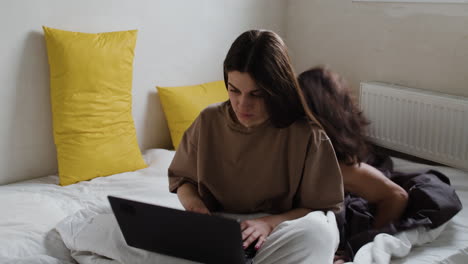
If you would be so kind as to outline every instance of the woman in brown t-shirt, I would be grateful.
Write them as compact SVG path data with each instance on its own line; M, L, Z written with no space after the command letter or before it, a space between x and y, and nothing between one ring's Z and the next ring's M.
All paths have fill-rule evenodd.
M331 263L338 243L338 233L333 212L339 210L343 201L343 184L339 165L331 142L319 123L307 108L292 68L285 44L278 35L270 31L251 30L242 34L234 41L224 61L224 77L230 100L206 108L186 131L169 168L170 192L176 192L181 203L186 210L201 213L221 212L252 215L258 213L266 214L241 222L242 235L245 248L253 243L258 251L254 263Z

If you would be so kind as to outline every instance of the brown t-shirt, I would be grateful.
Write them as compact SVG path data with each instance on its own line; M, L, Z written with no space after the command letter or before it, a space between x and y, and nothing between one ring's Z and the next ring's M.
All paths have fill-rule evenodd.
M252 213L256 212L281 213L296 208L306 208L314 210L339 209L343 200L343 186L341 172L331 142L323 130L305 119L298 120L286 128L276 128L268 120L254 128L247 128L238 123L228 102L208 106L185 133L169 169L169 190L176 193L178 187L185 183L194 184L198 189L198 193L210 211L220 211L236 213Z

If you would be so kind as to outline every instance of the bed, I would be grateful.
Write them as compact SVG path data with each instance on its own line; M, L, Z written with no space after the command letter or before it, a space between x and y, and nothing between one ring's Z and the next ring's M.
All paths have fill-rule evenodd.
M87 211L96 212L110 210L107 199L107 195L112 195L182 209L176 195L168 193L167 169L174 155L174 151L162 149L151 149L144 152L144 157L149 167L141 170L113 175L62 187L58 185L58 176L52 175L31 180L0 186L0 211L2 212L0 220L0 263L77 263L64 242L56 227L65 220L80 212ZM431 234L430 240L435 240L419 246L415 244L407 256L400 258L395 256L399 249L395 249L390 263L394 264L407 263L415 264L420 263L468 263L468 185L468 172L444 166L431 166L393 157L396 169L402 171L410 171L431 167L447 175L450 179L465 208L446 224L439 234ZM380 263L370 260L373 254L382 255L382 245L372 248L372 243L379 244L378 235L374 241L366 245L368 249L358 252L354 263ZM384 238L401 239L401 234ZM114 263L114 262L96 262L94 263Z

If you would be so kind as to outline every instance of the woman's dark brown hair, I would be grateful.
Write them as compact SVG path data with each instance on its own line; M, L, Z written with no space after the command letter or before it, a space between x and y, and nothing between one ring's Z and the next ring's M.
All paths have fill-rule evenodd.
M369 122L364 116L353 100L350 93L349 87L343 79L337 74L323 67L316 67L299 74L298 81L311 111L319 121L327 134L330 138L339 161L349 165L362 162L368 153L369 149L369 142L365 139L364 134Z
M263 30L250 30L240 35L233 43L230 48L224 61L224 79L227 88L228 86L228 72L237 71L244 73L249 73L251 77L256 83L258 87L266 92L265 99L266 107L273 125L277 127L285 127L290 125L300 117L304 116L304 111L300 99L298 95L299 89L295 74L291 65L290 59L285 45L281 38L274 32Z

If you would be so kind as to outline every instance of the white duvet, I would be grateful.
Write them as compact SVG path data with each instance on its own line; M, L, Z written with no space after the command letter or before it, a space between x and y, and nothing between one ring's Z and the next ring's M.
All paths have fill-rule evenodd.
M0 263L74 263L78 260L82 263L126 263L130 257L136 257L135 252L127 248L117 255L108 248L109 237L97 232L90 232L93 236L76 236L79 228L86 227L90 216L110 212L106 195L113 195L176 208L182 208L175 195L168 192L167 169L175 152L161 149L147 150L144 156L150 167L139 171L119 174L63 187L57 185L58 181L57 175L9 185L0 186ZM401 233L395 236L379 235L373 242L366 245L357 253L354 264L389 263L395 264L404 263L468 263L468 216L466 208L447 224L443 233L441 228L428 232L422 228ZM458 170L442 167L436 167L442 172L448 175L457 191L465 207L468 205L468 174ZM428 166L395 159L396 166L405 171L421 168L427 168ZM118 233L112 236L112 241L126 247ZM101 220L111 221L108 215L103 214ZM172 259L166 259L158 263L172 263ZM90 248L79 248L87 244ZM146 251L137 254L148 254ZM430 243L425 243L437 239Z
M0 186L0 263L77 263L70 257L70 251L65 246L61 238L54 229L60 221L82 209L100 210L104 207L108 206L107 195L114 195L147 202L157 203L176 208L182 208L176 195L168 193L167 169L175 152L161 149L154 149L146 152L144 156L149 167L140 171L118 174L107 177L97 178L93 180L63 187L58 186L58 176L50 176L14 184Z

